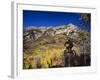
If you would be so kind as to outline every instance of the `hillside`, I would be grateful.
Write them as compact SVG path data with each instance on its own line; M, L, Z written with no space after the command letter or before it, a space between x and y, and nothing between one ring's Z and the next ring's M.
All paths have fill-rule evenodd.
M88 59L88 64L85 65L90 65L90 32L88 32L84 30L82 30L76 26L70 23L71 24L58 26L52 27L53 26L47 27L31 27L27 29L24 29L23 40L23 58L24 56L23 61L23 66L24 64L23 68L26 69L45 68L60 67L64 67L64 61L63 57L64 55L64 51L66 47L64 46L65 42L69 39L72 41L74 46L73 45L73 50L75 51L78 58L79 59L84 53L86 59L85 63ZM80 64L79 66L81 66Z

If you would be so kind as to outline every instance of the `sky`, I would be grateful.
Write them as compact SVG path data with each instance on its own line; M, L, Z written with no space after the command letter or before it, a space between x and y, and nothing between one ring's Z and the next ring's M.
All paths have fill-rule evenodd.
M51 27L55 26L66 25L70 23L71 23L77 26L82 29L87 30L85 31L90 31L90 28L91 24L89 23L85 24L87 25L82 26L81 24L82 20L80 20L80 16L79 13L64 12L57 12L43 11L35 11L27 10L23 10L23 27L26 28L32 26L40 27L41 26L46 26L44 27L53 26Z

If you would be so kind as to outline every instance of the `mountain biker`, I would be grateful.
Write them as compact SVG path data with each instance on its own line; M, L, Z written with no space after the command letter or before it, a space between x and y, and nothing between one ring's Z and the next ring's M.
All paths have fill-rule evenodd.
M66 48L64 51L64 62L65 68L67 66L71 66L71 61L74 55L75 55L75 51L73 49L72 51L73 43L69 38L65 43L64 45Z

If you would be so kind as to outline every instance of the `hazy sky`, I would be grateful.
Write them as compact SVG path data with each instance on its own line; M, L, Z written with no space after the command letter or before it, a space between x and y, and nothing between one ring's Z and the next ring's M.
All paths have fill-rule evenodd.
M79 13L75 13L61 12L56 12L42 11L35 11L27 10L23 10L23 25L24 27L37 26L37 27L42 26L48 26L46 27L51 26L56 26L63 25L71 23L79 27L88 31L90 31L90 25L91 27L90 23L86 23L88 24L84 26L81 26L81 24L82 20L80 20L80 16Z

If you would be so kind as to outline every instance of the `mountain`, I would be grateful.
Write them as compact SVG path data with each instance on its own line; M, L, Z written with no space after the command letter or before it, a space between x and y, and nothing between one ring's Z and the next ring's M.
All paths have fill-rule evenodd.
M52 37L53 40L56 40L54 39L60 37L57 35L60 35L64 37L62 38L63 40L68 38L73 39L73 43L74 42L76 41L75 46L77 42L78 43L80 43L77 45L83 45L82 42L83 40L87 43L89 44L90 42L90 33L86 31L82 30L73 24L71 23L67 25L61 25L57 27L42 27L44 26L40 27L33 27L35 26L27 28L26 31L25 30L23 35L24 37L24 41L25 39L26 43L30 41L31 42L41 41L45 39L45 40L49 39L47 40L50 41Z
M74 50L77 56L81 56L83 54L89 57L91 52L90 51L90 45L91 47L90 42L91 42L90 39L90 32L88 32L79 28L79 27L71 23L67 25L63 25L52 27L54 26L46 27L45 26L39 27L32 27L28 28L23 31L23 43L24 57L31 55L33 58L36 57L40 58L41 61L45 61L44 59L46 58L46 62L41 62L43 68L44 67L48 67L47 62L51 65L49 66L63 66L62 62L62 57L63 53L66 48L64 45L69 38L72 41L73 45L74 45L72 49ZM58 58L59 56L59 59L55 60L52 59L54 59L55 55ZM50 60L52 60L54 61L51 63L50 64ZM34 63L33 68L35 68L35 64ZM37 61L36 59L38 58L35 58L35 61ZM87 60L87 57L86 58Z

